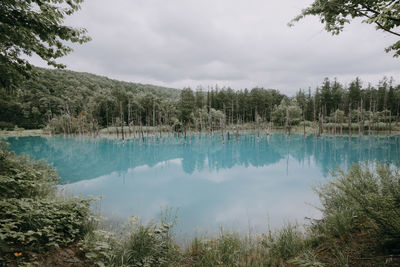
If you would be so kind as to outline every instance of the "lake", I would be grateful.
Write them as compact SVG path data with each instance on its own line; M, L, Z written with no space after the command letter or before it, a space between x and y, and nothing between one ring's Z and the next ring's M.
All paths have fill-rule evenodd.
M104 196L95 209L112 222L121 222L131 216L137 215L144 221L158 218L161 210L167 207L178 208L178 223L176 229L177 235L191 235L192 233L217 232L220 226L238 231L266 232L269 224L273 229L288 222L304 223L305 217L316 218L321 215L314 206L318 206L318 197L312 190L312 186L326 182L329 178L329 170L339 167L345 169L354 162L368 162L373 165L377 160L390 162L396 165L400 163L400 137L358 136L329 136L317 137L313 135L306 136L294 134L289 137L282 134L261 135L243 134L226 137L224 144L220 135L194 134L188 136L186 141L176 135L166 135L161 138L148 137L143 140L131 139L124 141L107 138L73 137L12 137L7 139L13 152L29 154L33 159L44 159L53 164L62 179L60 188L70 194L79 194L85 196Z

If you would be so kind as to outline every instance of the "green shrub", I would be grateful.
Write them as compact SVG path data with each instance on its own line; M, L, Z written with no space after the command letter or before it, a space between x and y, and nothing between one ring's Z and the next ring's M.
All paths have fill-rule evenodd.
M0 259L0 265L12 262L16 257L14 253L27 261L31 253L47 253L53 249L69 245L76 242L82 238L86 231L90 207L90 200L84 200L77 198L64 198L56 195L56 183L59 179L55 171L48 165L43 162L33 162L26 156L18 156L7 150L7 144L0 142Z
M244 261L247 254L248 247L245 239L238 234L225 231L221 231L218 237L209 239L207 238L194 238L187 252L189 258L193 266L214 266L218 265L231 266L237 266L243 261Z
M360 229L367 230L365 229L375 230L385 239L395 239L400 241L400 223L400 177L399 170L393 170L387 165L378 165L375 172L366 166L357 164L352 166L348 172L341 171L334 173L335 180L322 187L318 190L322 201L324 218L323 223L335 226L339 224L334 221L337 217L348 218L346 222L347 226L342 226L348 231ZM336 231L334 228L328 226L327 229L332 230L333 236Z
M12 131L14 129L15 125L15 124L10 122L0 121L0 129L5 130Z
M164 266L179 265L180 256L180 252L178 247L174 241L171 235L172 222L166 222L162 219L160 223L155 223L151 221L145 225L141 223L138 217L131 217L122 229L113 231L97 230L88 233L80 243L81 249L85 255L88 264L96 264L100 266Z
M60 179L55 170L51 168L48 164L43 161L31 161L28 156L22 155L18 157L12 152L7 151L8 147L6 143L0 141L0 199L17 198L36 198L41 197L54 196L56 183Z
M279 261L285 262L294 257L298 255L306 249L306 244L304 234L298 229L298 225L294 225L289 223L289 224L274 232L264 236L262 243L265 248L268 249L268 254L271 255L271 258L275 258Z
M119 252L120 248L119 247L120 245L116 236L114 232L107 231L103 230L95 230L87 233L83 239L79 242L80 250L84 253L85 259L88 264L94 264L100 266L114 266L118 264L123 263L123 259L118 257ZM123 264L120 265L123 266Z
M341 170L334 172L332 181L316 189L321 199L323 219L314 221L310 228L312 236L319 246L331 249L333 257L342 261L345 259L350 261L357 258L368 257L385 259L385 255L398 254L400 250L400 179L399 170L384 164L379 164L373 169L365 165L355 164L346 172Z
M0 200L0 237L10 250L5 252L13 252L16 248L20 251L29 251L42 252L52 248L56 248L70 244L77 240L84 232L86 220L88 213L89 201L85 200L70 199L66 200L53 198L36 199L28 198L16 199L12 199Z

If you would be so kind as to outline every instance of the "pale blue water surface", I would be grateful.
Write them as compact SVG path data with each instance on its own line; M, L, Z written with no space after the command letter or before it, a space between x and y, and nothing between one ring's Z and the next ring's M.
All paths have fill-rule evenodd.
M220 226L234 230L243 231L266 232L268 223L273 227L278 227L289 221L303 223L305 217L315 218L319 216L318 210L313 206L319 204L317 196L312 190L312 186L326 182L329 178L328 170L338 167L346 169L353 162L367 161L373 163L377 160L390 162L396 165L400 164L400 137L379 137L375 136L353 137L313 136L273 134L267 137L248 134L242 134L223 143L220 135L190 135L185 143L183 138L171 135L160 138L147 137L144 144L138 139L122 141L113 139L82 137L30 137L8 138L10 149L18 153L25 153L36 159L44 159L53 164L62 179L62 189L72 194L80 194L86 196L103 196L98 208L100 213L112 221L123 221L131 216L137 215L145 221L158 218L161 209L168 207L179 207L177 233L185 235L195 232L216 232Z

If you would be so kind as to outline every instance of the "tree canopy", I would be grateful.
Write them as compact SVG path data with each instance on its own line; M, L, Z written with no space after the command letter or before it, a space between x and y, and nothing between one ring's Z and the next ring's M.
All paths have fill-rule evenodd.
M399 29L400 23L400 3L396 0L319 0L315 0L309 7L305 9L289 23L290 26L307 16L311 15L319 17L321 22L325 24L325 29L333 34L338 34L343 30L346 23L350 23L352 19L358 18L362 18L364 23L375 24L376 28L394 35L400 37L400 33ZM393 51L395 57L400 57L400 40L385 49L387 53Z
M86 34L86 30L63 25L65 17L70 15L78 10L83 0L1 0L0 6L0 87L8 88L14 84L24 76L28 78L31 74L32 66L22 55L32 56L34 53L44 60L49 65L59 68L66 67L56 62L56 59L66 55L72 51L72 48L66 45L66 41L74 43L83 43L91 40Z

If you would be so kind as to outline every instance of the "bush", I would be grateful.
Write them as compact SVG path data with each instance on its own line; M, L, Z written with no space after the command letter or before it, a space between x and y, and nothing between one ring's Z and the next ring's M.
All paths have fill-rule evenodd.
M30 160L28 156L22 155L18 157L12 152L7 151L7 144L4 142L0 142L0 199L5 200L11 198L36 198L54 196L56 183L60 179L57 174L56 171L43 161L34 162Z
M88 233L80 243L81 248L86 258L87 264L96 264L100 266L166 266L177 265L180 258L179 250L171 235L171 228L174 223L167 223L162 221L159 223L150 222L145 225L141 223L138 217L132 217L120 231L114 231L96 230Z
M0 121L0 129L5 130L12 131L14 129L15 125L15 124L10 122Z
M6 143L0 141L0 265L9 263L21 258L27 261L32 253L47 253L53 249L69 245L78 241L85 233L89 214L90 200L84 200L77 198L63 198L56 195L56 182L59 178L54 170L48 165L43 162L35 162L24 156L19 157L8 151Z
M287 224L287 225L278 230L273 233L269 233L268 235L264 235L262 242L263 246L268 250L268 253L272 259L275 259L274 264L278 264L280 262L286 262L306 250L307 247L304 234L299 230L297 225Z
M321 245L336 250L336 254L344 254L351 259L377 256L384 257L400 253L400 180L399 169L394 169L388 165L377 165L375 171L364 165L356 164L350 167L348 172L340 171L333 173L334 180L316 189L320 197L322 205L323 218L313 222L311 229L314 240Z

